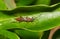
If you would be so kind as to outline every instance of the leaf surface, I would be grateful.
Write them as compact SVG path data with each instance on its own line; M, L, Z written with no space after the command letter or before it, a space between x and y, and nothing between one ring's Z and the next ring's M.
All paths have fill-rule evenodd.
M0 27L2 29L4 29L17 28L19 28L31 31L45 31L51 29L60 25L60 21L59 23L60 19L60 12L46 12L42 13L42 12L39 14L35 14L31 16L34 18L35 18L33 22L19 22L21 23L17 22L14 22L10 19L6 20L2 21L4 20L0 21L1 24ZM14 17L13 20L15 19ZM7 24L8 24L8 25L7 26Z
M0 35L2 35L8 38L9 39L21 39L14 33L10 32L6 30L0 30Z

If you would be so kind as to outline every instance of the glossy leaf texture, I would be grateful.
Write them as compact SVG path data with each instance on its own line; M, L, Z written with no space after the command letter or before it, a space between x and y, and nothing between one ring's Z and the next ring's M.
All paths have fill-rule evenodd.
M6 0L5 3L7 3L8 7L7 7L8 9L4 9L5 7L2 8L2 9L0 9L0 30L1 32L0 33L1 35L7 36L8 38L10 38L10 39L21 39L16 34L19 34L19 36L22 36L25 39L25 37L24 37L26 34L29 34L28 36L31 36L30 34L32 34L33 39L37 39L33 37L33 36L37 34L35 32L41 32L40 35L42 35L43 31L49 30L58 26L60 26L60 22L59 21L60 21L60 12L59 11L60 11L60 3L57 3L57 4L51 5L50 7L49 4L52 4L50 3L51 0L20 0L18 1L18 0L15 0L15 3L14 0L13 0L13 2L11 2L12 0ZM25 22L23 21L23 22L20 22L16 20L16 18L20 17L20 16L23 16L23 17L33 17L34 20L32 22ZM8 31L7 31L8 29L13 29L14 31L15 29L19 29L16 31L16 34ZM4 4L4 1L1 1L1 4L3 4L3 6L7 6ZM32 33L34 32L34 35ZM26 38L26 39L29 39L29 38ZM57 10L58 12L56 12ZM14 36L12 37L12 35ZM17 4L17 7L16 7ZM18 31L18 30L20 30ZM25 31L25 30L27 30ZM27 33L27 32L29 32ZM41 36L40 37L41 38ZM14 2L14 3L13 2ZM30 6L29 5L30 5ZM3 9L4 9L4 10ZM22 29L22 30L21 30ZM38 33L37 33L38 34ZM15 38L16 37L16 38Z
M21 29L29 30L29 31L45 31L53 28L56 27L57 25L59 25L60 22L59 21L60 21L60 18L59 17L60 17L60 12L39 12L37 14L36 9L38 11L39 8L41 8L42 7L42 9L46 8L47 11L47 8L49 8L49 7L46 6L43 6L43 7L42 6L38 6L39 8L38 9L36 8L37 6L35 7L33 6L33 10L32 10L32 7L29 7L28 6L23 8L21 7L22 8L16 9L19 10L20 9L21 10L21 13L20 13L20 11L18 12L14 10L11 11L5 11L5 13L4 12L1 12L3 16L1 16L1 18L0 18L0 24L1 24L0 27L2 27L0 29L20 28ZM30 17L33 17L34 18L34 21L33 22L20 22L20 23L16 21L14 21L16 17L23 16L25 15L25 16L28 16L28 13ZM50 8L52 9L52 8L55 8L56 7L58 8L57 6L59 6L59 4L56 4L54 6L50 6ZM25 14L23 14L23 10L28 7L28 9L24 12ZM15 11L17 16L14 15L15 14ZM31 12L29 12L31 8ZM32 11L34 11L33 13ZM13 13L13 15L11 15ZM30 14L32 14L31 16ZM4 19L4 17L6 18ZM2 19L4 19L3 21ZM43 7L45 7L43 8ZM29 13L31 13L29 14ZM7 24L9 24L7 25ZM34 8L35 8L35 9ZM53 9L54 10L54 9ZM17 14L18 14L18 15ZM22 14L22 15L21 14ZM43 28L42 28L43 27Z
M20 39L16 34L6 30L0 30L0 35L4 36L8 39Z
M42 13L42 12L39 14L35 14L31 16L35 18L33 22L19 22L21 23L17 22L14 22L14 18L15 19L14 17L12 22L12 19L8 18L9 19L0 21L0 25L1 23L0 28L1 29L5 29L18 28L27 30L32 31L37 31L37 32L41 31L45 31L51 29L60 25L60 21L59 23L60 19L60 12L46 12ZM43 27L43 28L42 29L42 27Z

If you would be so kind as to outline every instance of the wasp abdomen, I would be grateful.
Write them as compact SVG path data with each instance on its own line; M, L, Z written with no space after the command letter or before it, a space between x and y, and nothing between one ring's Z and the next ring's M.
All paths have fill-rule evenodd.
M24 20L23 19L22 17L19 17L15 19L20 22Z

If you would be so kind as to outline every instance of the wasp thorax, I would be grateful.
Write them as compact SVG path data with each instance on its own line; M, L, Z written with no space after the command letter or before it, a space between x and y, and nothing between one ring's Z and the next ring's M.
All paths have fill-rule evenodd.
M26 17L26 20L24 21L28 22L32 22L33 20L33 18Z
M16 20L20 22L31 22L35 19L32 17L17 17Z

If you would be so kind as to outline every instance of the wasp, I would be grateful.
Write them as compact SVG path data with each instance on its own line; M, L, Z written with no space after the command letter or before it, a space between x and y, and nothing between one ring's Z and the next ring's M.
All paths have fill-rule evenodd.
M19 17L15 19L20 22L33 22L34 20L33 16L32 18L30 17Z

